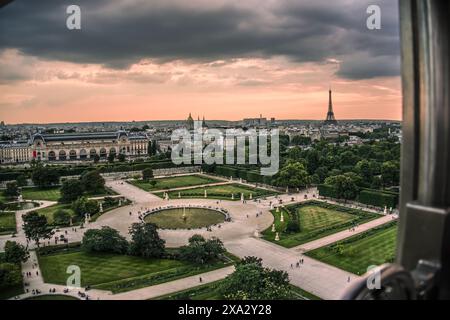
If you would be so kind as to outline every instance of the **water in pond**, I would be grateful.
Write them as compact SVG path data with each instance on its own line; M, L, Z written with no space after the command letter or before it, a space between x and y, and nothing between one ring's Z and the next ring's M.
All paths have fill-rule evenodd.
M14 203L10 203L6 205L6 210L14 211L23 210L33 209L34 208L39 207L39 204L35 202L16 202Z

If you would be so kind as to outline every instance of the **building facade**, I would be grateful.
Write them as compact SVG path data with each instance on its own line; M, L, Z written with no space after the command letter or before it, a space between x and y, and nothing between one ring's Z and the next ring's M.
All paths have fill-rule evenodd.
M147 150L149 138L145 135L141 134L130 134L125 131L118 131L116 132L76 133L64 134L44 134L38 133L32 136L31 140L27 143L17 144L2 145L1 149L0 158L0 163L21 163L30 161L34 159L44 161L62 161L93 160L98 155L100 159L106 159L109 154L123 154L130 157L144 156L148 154Z
M30 157L29 142L8 142L0 144L0 163L22 163L30 161Z

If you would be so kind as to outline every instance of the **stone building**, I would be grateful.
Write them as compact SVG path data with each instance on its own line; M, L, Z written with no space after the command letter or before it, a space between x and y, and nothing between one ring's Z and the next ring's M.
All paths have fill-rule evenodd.
M29 146L28 142L6 142L0 144L0 163L22 163L30 161L30 157Z
M0 160L1 163L18 163L31 161L32 159L44 161L73 161L94 159L97 154L102 159L106 159L109 154L124 154L129 157L137 157L147 155L147 150L149 138L145 135L141 134L131 134L121 130L116 132L73 133L67 134L44 134L38 133L32 136L31 140L27 143L5 145L1 147Z

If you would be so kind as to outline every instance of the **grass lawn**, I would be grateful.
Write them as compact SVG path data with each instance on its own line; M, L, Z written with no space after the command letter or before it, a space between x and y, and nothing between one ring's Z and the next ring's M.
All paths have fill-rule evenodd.
M31 297L24 300L79 300L79 299L72 296L60 295L42 295L33 297Z
M224 222L225 215L215 210L203 208L173 208L171 209L166 209L149 215L145 217L144 221L148 223L155 223L159 228L168 229L192 229L205 227ZM183 218L183 212L185 212L185 218Z
M305 203L287 206L285 209L281 209L280 212L272 211L275 221L275 227L276 231L272 233L272 227L268 228L262 233L264 239L278 244L285 247L290 248L346 229L355 224L365 223L380 216L370 213L315 201L311 201ZM287 233L286 228L290 220L297 218L299 222L300 231L293 233ZM280 237L280 241L275 241L276 232L278 232ZM284 222L279 221L283 212Z
M29 200L35 200L58 201L61 195L60 192L60 187L42 188L38 188L35 187L31 188L23 188L22 191L23 198Z
M16 231L16 222L15 213L13 212L0 212L0 235L3 234L8 234L15 233Z
M55 212L59 210L63 210L69 212L73 217L77 217L76 216L75 212L71 209L71 204L57 204L44 208L36 210L40 215L45 215L47 218L49 224L53 224L54 220L53 216Z
M155 300L224 300L223 296L219 293L219 287L223 280L220 280L215 282L210 283L193 288L162 296L155 298ZM291 285L291 292L293 300L319 300L321 299L295 286Z
M246 200L249 200L251 193L253 199L258 198L256 197L271 196L277 194L276 192L268 190L256 188L249 187L244 185L236 184L229 184L225 185L222 185L205 187L176 191L169 192L169 196L172 200L180 197L183 198L204 198L204 193L206 189L207 193L207 197L211 199L232 200L232 194L234 194L234 200L239 201L241 197L241 193L243 193ZM156 193L154 194L160 197L163 197L163 193Z
M335 266L341 269L360 275L366 273L369 266L382 264L393 260L395 253L397 230L397 225L395 222L372 229L366 232L324 247L305 253L310 257Z
M222 182L219 180L199 175L191 175L189 176L178 176L174 177L162 178L155 179L156 185L153 187L149 182L141 180L133 180L129 181L129 183L146 191L149 191L178 188L215 183Z
M45 282L65 285L68 275L65 271L69 265L76 265L80 267L81 271L81 282L83 287L89 285L94 288L113 291L115 293L127 291L149 286L209 271L229 265L234 261L230 259L226 262L222 261L206 266L198 266L188 262L170 259L147 259L131 256L101 253L91 254L78 250L74 250L71 252L39 256L39 262Z
M29 200L57 201L60 199L61 195L59 186L56 187L44 188L31 187L33 188L22 188L22 194L24 199ZM106 188L98 192L92 193L87 193L86 196L89 197L98 197L112 195L116 195L116 193L108 188Z

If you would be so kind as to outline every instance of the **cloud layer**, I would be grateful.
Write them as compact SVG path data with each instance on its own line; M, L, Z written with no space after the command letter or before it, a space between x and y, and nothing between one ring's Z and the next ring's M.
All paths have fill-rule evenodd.
M144 59L151 59L160 63L176 60L190 61L202 63L240 58L269 58L283 56L294 62L338 63L337 76L349 79L370 79L376 77L394 76L399 74L399 49L397 3L390 0L376 1L382 11L382 29L373 31L366 29L366 8L374 1L358 0L325 1L309 0L208 0L185 1L177 0L132 0L112 1L108 0L48 1L23 0L14 2L0 10L0 49L19 49L23 54L50 60L66 61L81 64L100 64L108 68L125 69ZM82 14L82 31L69 31L66 27L66 6L75 3L81 6ZM2 74L3 81L22 79L26 74L11 71ZM248 86L261 84L261 80L246 80L241 83ZM160 81L165 75L157 75L152 81Z

